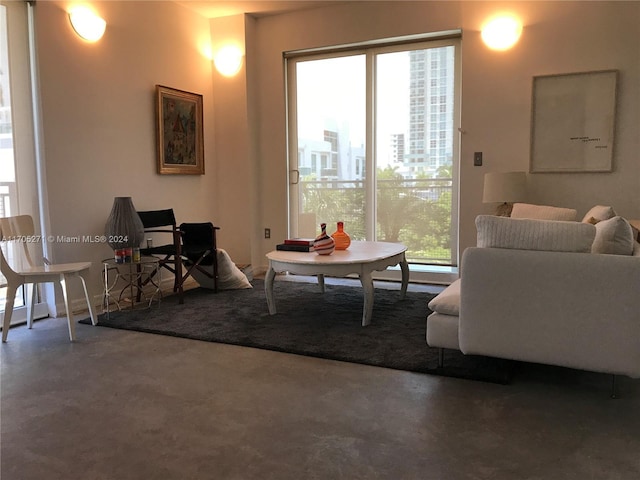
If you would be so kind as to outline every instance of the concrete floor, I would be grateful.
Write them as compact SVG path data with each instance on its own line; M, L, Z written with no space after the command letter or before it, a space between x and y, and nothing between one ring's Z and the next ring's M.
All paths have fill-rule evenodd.
M31 331L22 326L10 329L8 342L0 346L1 372L1 480L81 480L314 479L567 479L640 479L640 380L619 378L621 399L609 399L610 376L542 366L526 366L509 386L504 386L325 360L261 350L89 326L77 325L77 343L69 343L65 318L40 320Z

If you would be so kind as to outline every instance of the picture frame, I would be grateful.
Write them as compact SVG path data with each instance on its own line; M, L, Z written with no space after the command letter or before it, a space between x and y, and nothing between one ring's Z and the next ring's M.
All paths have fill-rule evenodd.
M160 85L156 85L156 118L157 140L157 174L180 174L201 175L205 173L204 158L203 125L203 99L202 95Z
M613 70L596 71L540 76L533 77L532 95L530 173L595 172L612 172L613 165L618 70Z

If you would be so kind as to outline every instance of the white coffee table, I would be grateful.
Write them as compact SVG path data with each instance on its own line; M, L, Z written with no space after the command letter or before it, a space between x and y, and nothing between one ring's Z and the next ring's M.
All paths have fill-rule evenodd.
M401 298L405 298L409 277L409 269L405 256L406 246L399 243L353 241L347 250L336 250L330 255L319 255L314 252L270 251L266 256L269 260L269 266L265 279L265 291L270 315L277 313L273 293L273 284L276 273L286 272L303 275L317 275L320 288L324 293L324 275L342 277L352 274L358 274L364 291L364 301L362 321L362 326L370 325L374 300L374 292L372 272L384 270L390 266L400 265L402 274Z

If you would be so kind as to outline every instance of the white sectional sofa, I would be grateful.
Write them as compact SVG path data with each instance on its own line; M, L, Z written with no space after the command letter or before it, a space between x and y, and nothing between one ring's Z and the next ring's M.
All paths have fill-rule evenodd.
M465 354L475 354L628 376L640 378L640 247L626 222L618 216L606 219L601 228L588 222L539 220L481 216L476 219L478 231L478 246L464 250L460 267L461 277L428 304L433 313L427 317L427 344L433 347L458 349ZM612 250L617 253L595 253Z

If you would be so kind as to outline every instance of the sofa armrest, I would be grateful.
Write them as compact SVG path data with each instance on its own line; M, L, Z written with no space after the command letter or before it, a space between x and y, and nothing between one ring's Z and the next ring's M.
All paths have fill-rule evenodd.
M460 347L465 354L477 354L565 366L574 368L640 377L640 258L632 256L518 250L473 247L465 250L461 264L462 290L459 331Z

